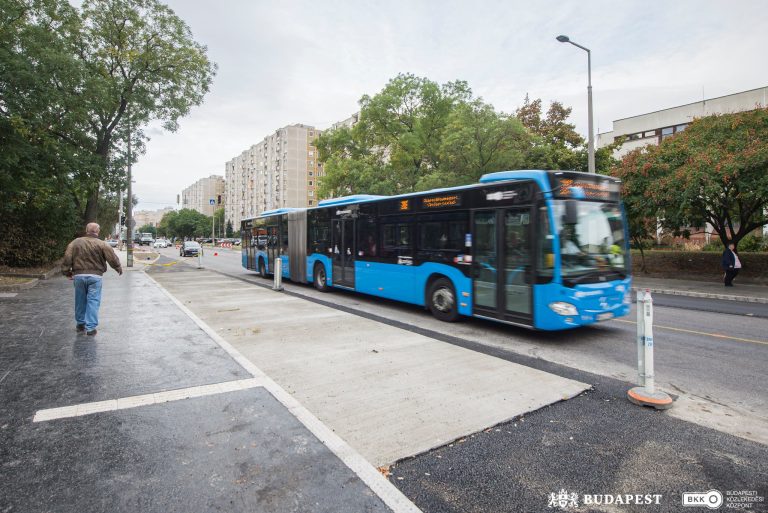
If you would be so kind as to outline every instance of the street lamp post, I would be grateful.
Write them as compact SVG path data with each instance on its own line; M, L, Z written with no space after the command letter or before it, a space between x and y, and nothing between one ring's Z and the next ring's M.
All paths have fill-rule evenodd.
M593 115L592 96L591 73L591 51L587 48L576 43L570 40L568 36L561 35L556 38L559 42L565 43L569 43L587 52L588 58L588 132L588 169L589 173L595 173L595 157L594 148Z

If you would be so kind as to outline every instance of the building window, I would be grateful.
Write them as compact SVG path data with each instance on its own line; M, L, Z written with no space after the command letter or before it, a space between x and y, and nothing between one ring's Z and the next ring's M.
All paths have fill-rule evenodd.
M313 172L311 171L309 171L308 175L311 176L313 176Z
M310 151L308 152L309 156L313 156L314 155L314 151Z
M657 136L657 134L656 130L651 130L653 131L648 131L644 132L643 137L647 138L649 137L653 137Z
M308 204L311 206L312 204L313 206L313 200L309 200Z
M673 135L674 131L674 127L667 127L661 129L661 139L663 140Z
M311 197L315 196L314 195L314 191L309 191L308 195Z
M683 131L687 128L688 124L686 123L687 124L682 124L675 126L675 133Z
M308 183L310 187L311 186L313 185L313 181L309 181Z

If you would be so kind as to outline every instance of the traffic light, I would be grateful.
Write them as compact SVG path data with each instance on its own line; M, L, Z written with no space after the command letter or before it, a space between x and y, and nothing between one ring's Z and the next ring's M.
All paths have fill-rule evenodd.
M220 206L221 202L221 195L218 195L218 203Z
M120 224L121 226L125 226L126 215L121 215L120 218Z

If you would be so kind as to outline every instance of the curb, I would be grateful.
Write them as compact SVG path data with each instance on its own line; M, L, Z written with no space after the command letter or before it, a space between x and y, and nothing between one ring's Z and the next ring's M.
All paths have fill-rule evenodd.
M662 289L638 286L636 286L631 288L632 291L643 290L648 290L653 293L682 296L717 299L741 302L768 304L768 298L764 298L751 296L742 296L710 293L698 292L685 290L667 289Z
M40 280L46 278L31 278L29 281L17 284L11 285L0 285L0 292L16 292L33 288L38 284Z

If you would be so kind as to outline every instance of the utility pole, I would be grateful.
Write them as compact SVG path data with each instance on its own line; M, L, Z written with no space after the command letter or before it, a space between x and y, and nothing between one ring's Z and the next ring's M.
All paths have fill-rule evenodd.
M123 216L123 193L121 188L119 191L118 223L117 226L118 244L118 248L121 252L123 248L122 237L122 230L123 224L122 226Z
M127 176L128 180L127 201L126 213L127 253L127 267L133 267L133 234L132 189L132 171L131 138L131 131L130 116L128 116L128 157Z

